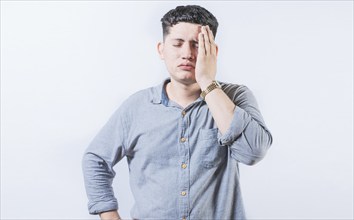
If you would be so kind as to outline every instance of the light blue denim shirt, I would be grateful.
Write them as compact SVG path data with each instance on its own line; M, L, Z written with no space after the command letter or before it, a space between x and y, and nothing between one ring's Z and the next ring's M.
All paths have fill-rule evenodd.
M230 128L224 135L220 133L205 101L199 98L184 109L167 98L165 86L169 79L160 85L140 91L128 98L113 115L90 144L83 158L83 170L87 194L89 199L88 208L91 214L118 209L118 204L111 186L115 173L112 167L125 156L128 163L131 189L135 200L131 213L132 219L246 219L240 189L238 163L253 165L262 159L265 155L272 142L272 137L264 122L253 95L247 87L240 85L221 83L223 91L233 100L236 106Z

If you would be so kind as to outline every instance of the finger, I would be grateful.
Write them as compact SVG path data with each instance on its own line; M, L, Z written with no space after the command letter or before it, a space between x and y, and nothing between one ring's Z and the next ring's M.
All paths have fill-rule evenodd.
M209 26L205 26L207 27L207 31L209 39L209 41L212 45L214 42L214 36L212 32L212 31Z
M214 40L214 36L209 26L207 26L208 34L209 41L210 45L210 49L211 53L215 55L216 53L216 45Z
M207 55L210 54L210 48L211 50L209 36L207 31L207 27L205 26L202 27L202 32L204 39L205 50Z
M204 37L201 31L198 35L198 56L200 55L204 55L206 54L204 41Z

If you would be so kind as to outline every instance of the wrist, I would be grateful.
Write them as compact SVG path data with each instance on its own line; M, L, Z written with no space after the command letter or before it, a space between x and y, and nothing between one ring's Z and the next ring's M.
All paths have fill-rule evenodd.
M113 211L109 211L100 213L100 216L101 220L121 220L120 215L119 217L118 211L114 210Z
M197 81L197 82L201 89L201 91L203 91L211 84L212 84L215 79L205 79L201 80Z
M205 98L207 95L208 94L214 90L217 89L221 89L221 85L215 80L214 80L205 88L207 89L202 90L201 95L200 93L200 97L204 100L205 100Z

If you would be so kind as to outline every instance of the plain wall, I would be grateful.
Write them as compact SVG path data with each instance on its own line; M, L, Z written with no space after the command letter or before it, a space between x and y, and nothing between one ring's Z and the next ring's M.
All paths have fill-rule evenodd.
M353 219L353 1L205 1L191 2L135 1L1 1L1 219L94 219L99 217L89 215L86 206L87 202L81 169L81 161L84 150L117 107L130 95L141 89L160 84L168 75L163 62L157 56L156 45L162 39L160 19L168 10L182 4L200 4L212 12L218 19L220 24L216 39L219 49L217 80L246 85L254 92L265 120L273 135L274 142L265 159L255 166L240 165L242 190L247 213L250 219ZM133 202L129 187L127 163L125 158L115 168L117 174L114 184L115 192L119 201L121 217L128 219Z

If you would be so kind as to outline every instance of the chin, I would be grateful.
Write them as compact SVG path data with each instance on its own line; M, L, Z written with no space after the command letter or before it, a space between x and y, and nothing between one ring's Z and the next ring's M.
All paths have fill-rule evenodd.
M174 80L184 84L189 84L187 85L191 84L196 83L195 74L193 72L183 71L184 72L179 72L174 74L170 74L171 78L175 79Z
M184 71L179 74L178 75L181 79L190 80L194 80L195 82L195 74L194 72Z
M184 79L180 79L176 80L183 84L188 85L195 84L196 82L195 78L182 78Z
M195 73L195 69L189 70L185 70L178 68L174 68L176 69L169 69L169 71L168 71L171 78L172 78L176 81L185 84L189 84L196 83Z

